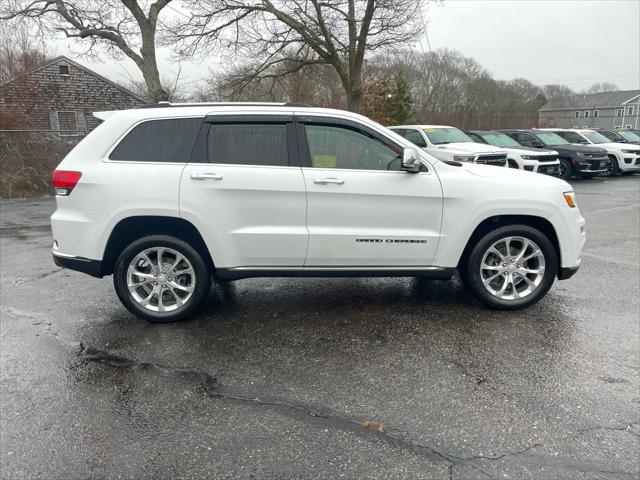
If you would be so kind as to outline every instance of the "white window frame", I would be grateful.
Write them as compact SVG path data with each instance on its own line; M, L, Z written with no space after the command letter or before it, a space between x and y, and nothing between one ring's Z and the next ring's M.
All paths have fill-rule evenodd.
M598 118L599 116L599 110L594 110L593 114L594 112L593 118Z
M625 128L630 129L634 127L630 124L627 124Z
M586 110L584 113L584 118L589 118L590 116L590 110Z
M624 112L624 108L617 108L616 111L616 117L623 117Z
M574 118L581 118L581 111L575 111Z
M634 114L634 106L632 105L627 107L627 115L629 116L633 116Z

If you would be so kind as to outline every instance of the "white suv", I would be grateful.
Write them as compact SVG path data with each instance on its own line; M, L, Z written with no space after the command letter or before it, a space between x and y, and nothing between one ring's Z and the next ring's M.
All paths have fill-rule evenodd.
M631 144L613 142L602 134L594 130L588 129L545 129L555 133L571 143L577 144L592 145L606 150L609 160L607 166L607 176L614 176L620 173L628 174L636 172L640 172L640 146Z
M459 161L504 167L508 167L507 151L496 147L477 143L462 131L454 127L437 125L403 125L389 127L389 128L424 150L437 159Z
M539 149L522 146L513 139L504 133L491 131L467 131L466 134L476 142L495 146L503 149L507 151L509 164L510 168L516 168L532 172L558 176L560 171L560 163L558 157L558 152L553 150Z
M463 281L484 304L501 309L525 308L541 299L557 278L569 278L578 268L585 238L584 224L569 185L558 179L501 168L435 159L400 136L362 116L343 111L313 108L292 104L201 104L197 105L171 105L97 114L104 122L77 145L52 174L58 208L52 216L53 256L57 265L100 277L113 274L116 293L133 314L152 321L173 321L187 316L208 297L212 279L228 280L265 276L425 276L448 278L459 268Z

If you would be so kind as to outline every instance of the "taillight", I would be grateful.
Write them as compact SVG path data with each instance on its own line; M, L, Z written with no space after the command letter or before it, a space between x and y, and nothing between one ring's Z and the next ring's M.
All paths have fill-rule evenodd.
M68 196L72 191L81 177L82 173L75 171L70 171L56 170L52 172L52 185L56 191L56 195Z

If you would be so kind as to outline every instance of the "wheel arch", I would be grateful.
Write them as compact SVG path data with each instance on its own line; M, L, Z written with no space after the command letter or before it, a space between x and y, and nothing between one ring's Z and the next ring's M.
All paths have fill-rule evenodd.
M542 217L531 215L496 215L487 218L477 225L466 244L458 264L459 269L466 261L473 247L484 235L497 228L510 225L525 225L539 230L547 236L553 245L558 257L558 269L562 265L561 258L561 251L557 234L553 224L548 220Z
M209 250L202 236L198 230L191 222L178 217L146 215L144 216L130 216L119 221L111 231L105 249L102 262L102 275L109 275L113 273L118 256L132 242L140 238L151 235L169 235L180 239L188 243L201 254L211 273L213 273L215 266Z

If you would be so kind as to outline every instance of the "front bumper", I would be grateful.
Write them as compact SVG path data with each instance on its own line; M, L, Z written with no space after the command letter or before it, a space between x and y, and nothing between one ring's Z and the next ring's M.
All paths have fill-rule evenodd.
M555 176L556 176L560 175L559 162L555 163L540 163L538 167L537 172L538 173Z
M102 262L98 260L94 260L81 257L71 256L52 252L53 261L58 266L62 268L78 271L100 279L103 277L102 270Z
M592 174L603 173L607 171L607 166L608 158L597 160L590 160L580 159L576 160L576 167L580 173L587 173Z
M558 279L561 280L565 280L571 278L579 270L580 266L580 265L574 267L560 268L558 274Z
M640 156L636 156L627 154L625 154L621 161L618 162L620 170L626 172L636 172L640 171Z

